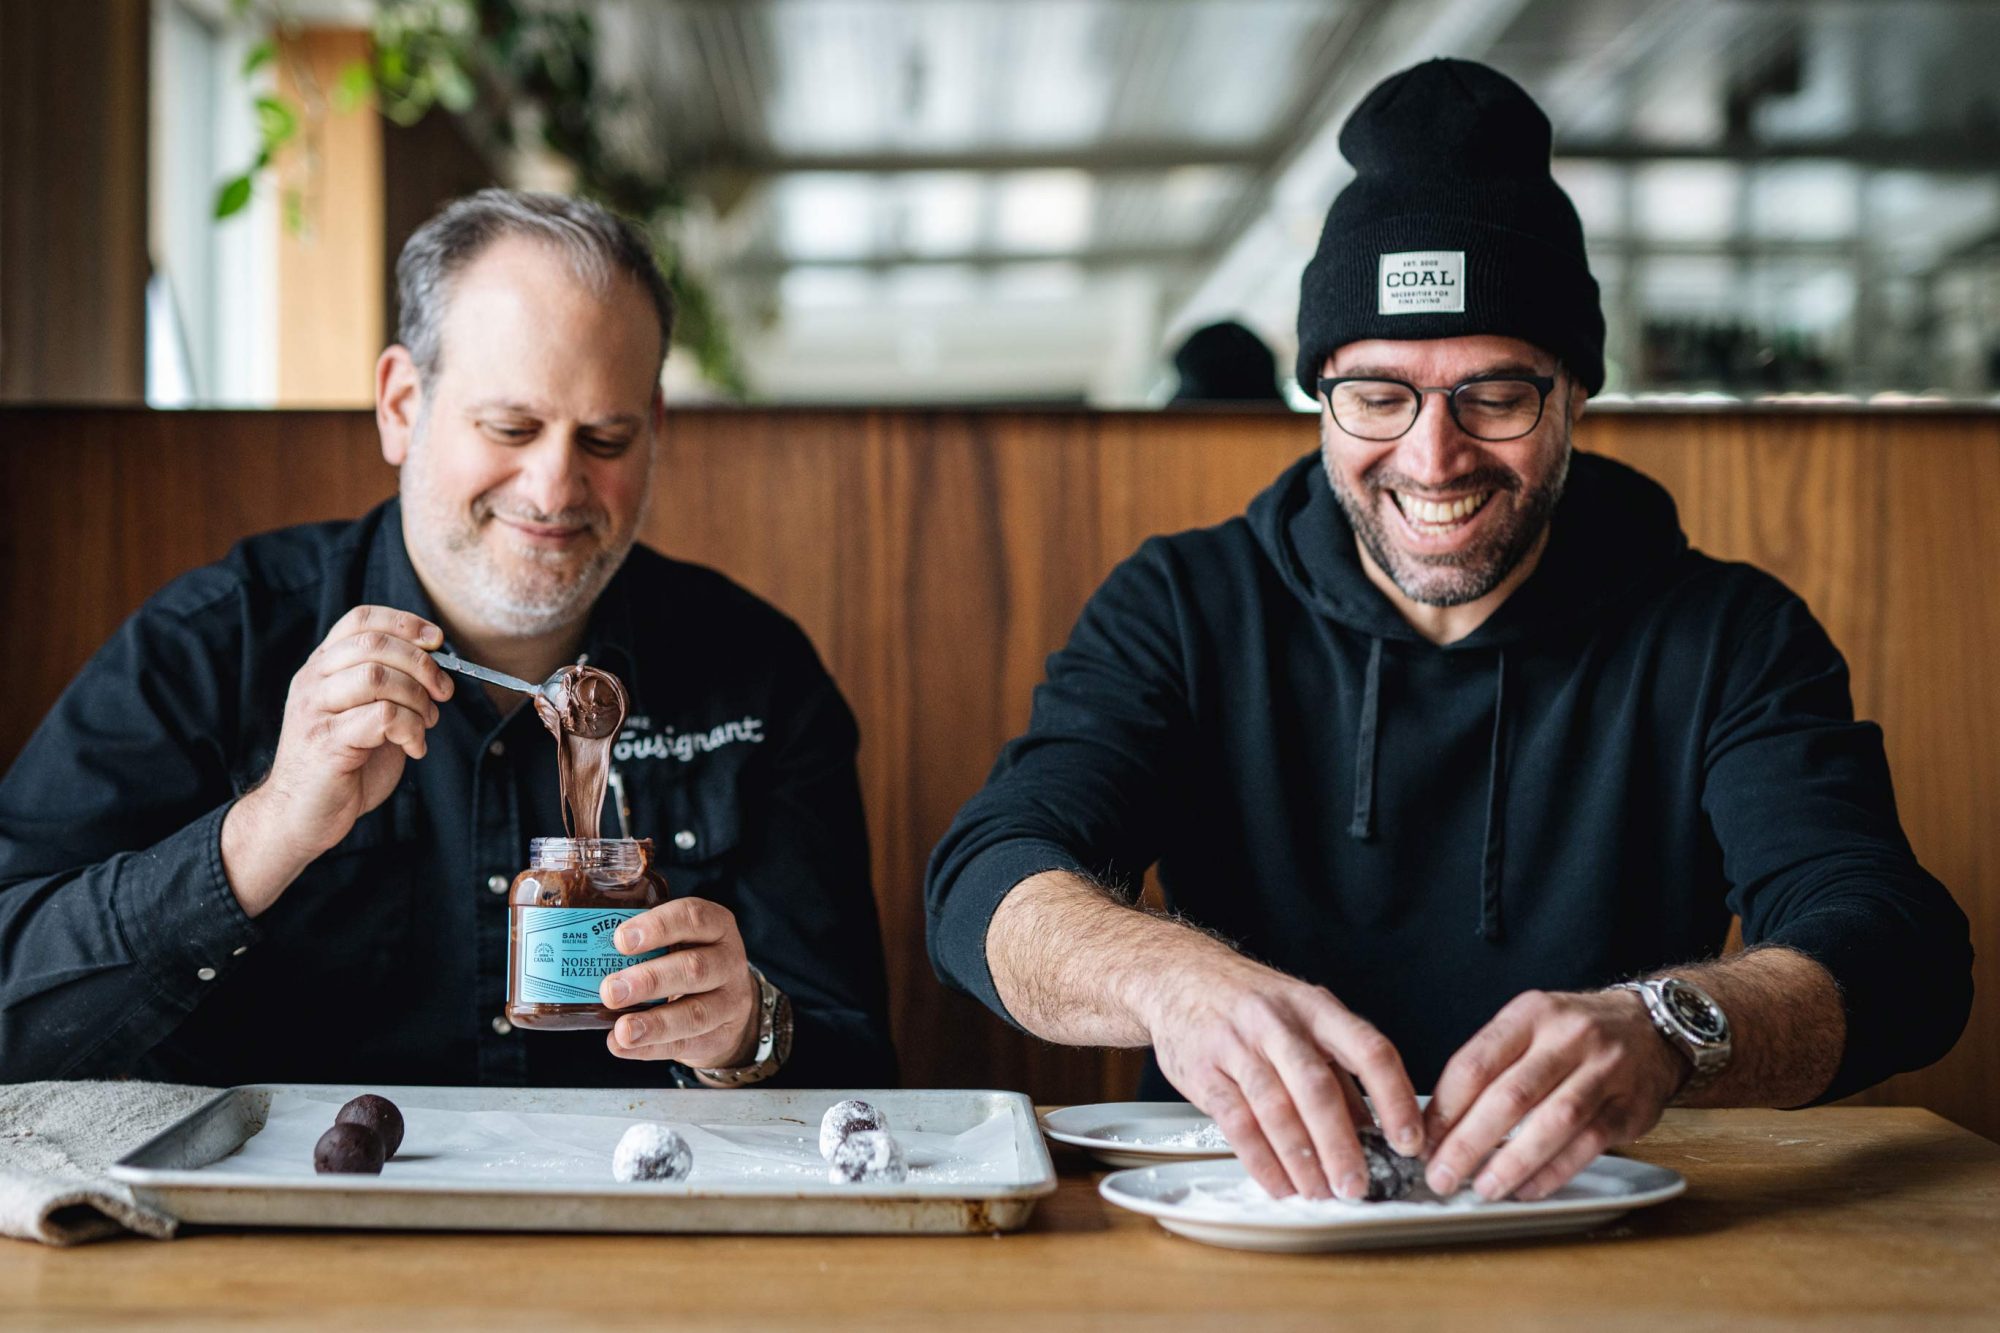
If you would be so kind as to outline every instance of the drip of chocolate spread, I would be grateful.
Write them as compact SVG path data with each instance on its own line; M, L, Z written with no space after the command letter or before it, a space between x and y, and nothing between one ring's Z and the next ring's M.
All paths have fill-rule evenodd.
M625 718L628 702L618 678L597 668L578 665L562 668L549 691L534 696L537 713L558 742L560 783L566 832L573 838L597 838L608 779L610 748Z

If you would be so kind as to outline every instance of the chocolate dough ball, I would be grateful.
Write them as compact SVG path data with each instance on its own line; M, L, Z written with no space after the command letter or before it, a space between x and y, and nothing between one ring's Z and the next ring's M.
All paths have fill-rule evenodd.
M1369 1183L1365 1199L1374 1202L1399 1200L1408 1196L1423 1176L1423 1164L1420 1159L1402 1155L1393 1149L1379 1128L1364 1125L1358 1132L1368 1169Z
M867 1102L857 1099L847 1099L833 1105L824 1113L819 1134L819 1149L823 1158L830 1161L839 1145L851 1134L864 1131L886 1131L890 1127L885 1114Z
M849 1134L834 1151L829 1169L830 1183L888 1184L900 1183L907 1179L908 1171L906 1160L900 1144L888 1132L864 1130Z
M631 1126L622 1136L614 1151L613 1176L620 1182L649 1181L682 1181L689 1175L692 1165L692 1152L685 1140L672 1128L658 1123L642 1122Z
M337 1123L326 1131L314 1146L314 1171L323 1174L380 1174L385 1158L383 1142L374 1130L355 1123Z
M356 1124L373 1130L381 1140L385 1157L394 1157L404 1137L405 1126L402 1114L397 1106L388 1099L376 1094L363 1094L347 1102L336 1115L336 1124Z

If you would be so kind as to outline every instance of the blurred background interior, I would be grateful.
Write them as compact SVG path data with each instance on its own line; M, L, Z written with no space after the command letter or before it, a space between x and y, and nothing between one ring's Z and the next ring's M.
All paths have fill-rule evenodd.
M1051 403L1134 409L1222 397L1311 406L1263 371L1258 341L1289 365L1298 279L1329 201L1350 174L1335 145L1339 123L1371 83L1437 53L1483 59L1516 76L1551 113L1559 175L1581 212L1609 323L1609 401L1810 399L1991 401L2000 391L2000 8L1986 0L591 0L113 0L107 3L0 5L0 401L257 406L362 406L395 317L390 268L406 235L444 199L491 182L592 193L648 220L687 311L667 385L675 401Z

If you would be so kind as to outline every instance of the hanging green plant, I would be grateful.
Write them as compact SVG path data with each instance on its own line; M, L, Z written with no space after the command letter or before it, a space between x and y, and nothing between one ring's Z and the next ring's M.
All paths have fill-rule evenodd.
M368 61L351 62L324 91L299 61L285 70L304 95L297 101L271 92L252 93L260 144L249 168L219 185L213 213L220 220L244 209L282 150L309 136L319 117L372 108L405 128L440 109L456 116L492 158L530 147L545 149L569 165L577 192L643 222L678 302L675 342L693 356L703 377L726 394L741 398L749 393L724 320L708 286L681 261L676 237L688 201L682 183L668 170L636 170L611 151L598 127L619 106L616 97L599 87L594 24L586 11L497 0L378 0ZM237 18L282 33L296 25L282 0L231 0ZM247 83L285 55L285 44L265 39L250 50L241 69ZM303 194L287 188L282 204L288 229L300 233L308 224ZM516 142L521 124L530 127L534 144Z

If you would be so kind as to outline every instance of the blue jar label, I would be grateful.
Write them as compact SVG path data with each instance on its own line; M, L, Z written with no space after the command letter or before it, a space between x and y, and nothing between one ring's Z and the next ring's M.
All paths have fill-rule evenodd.
M522 907L516 946L520 953L516 1002L530 1004L600 1004L599 983L604 976L666 953L665 948L634 955L620 954L612 939L621 922L642 914L642 909Z

